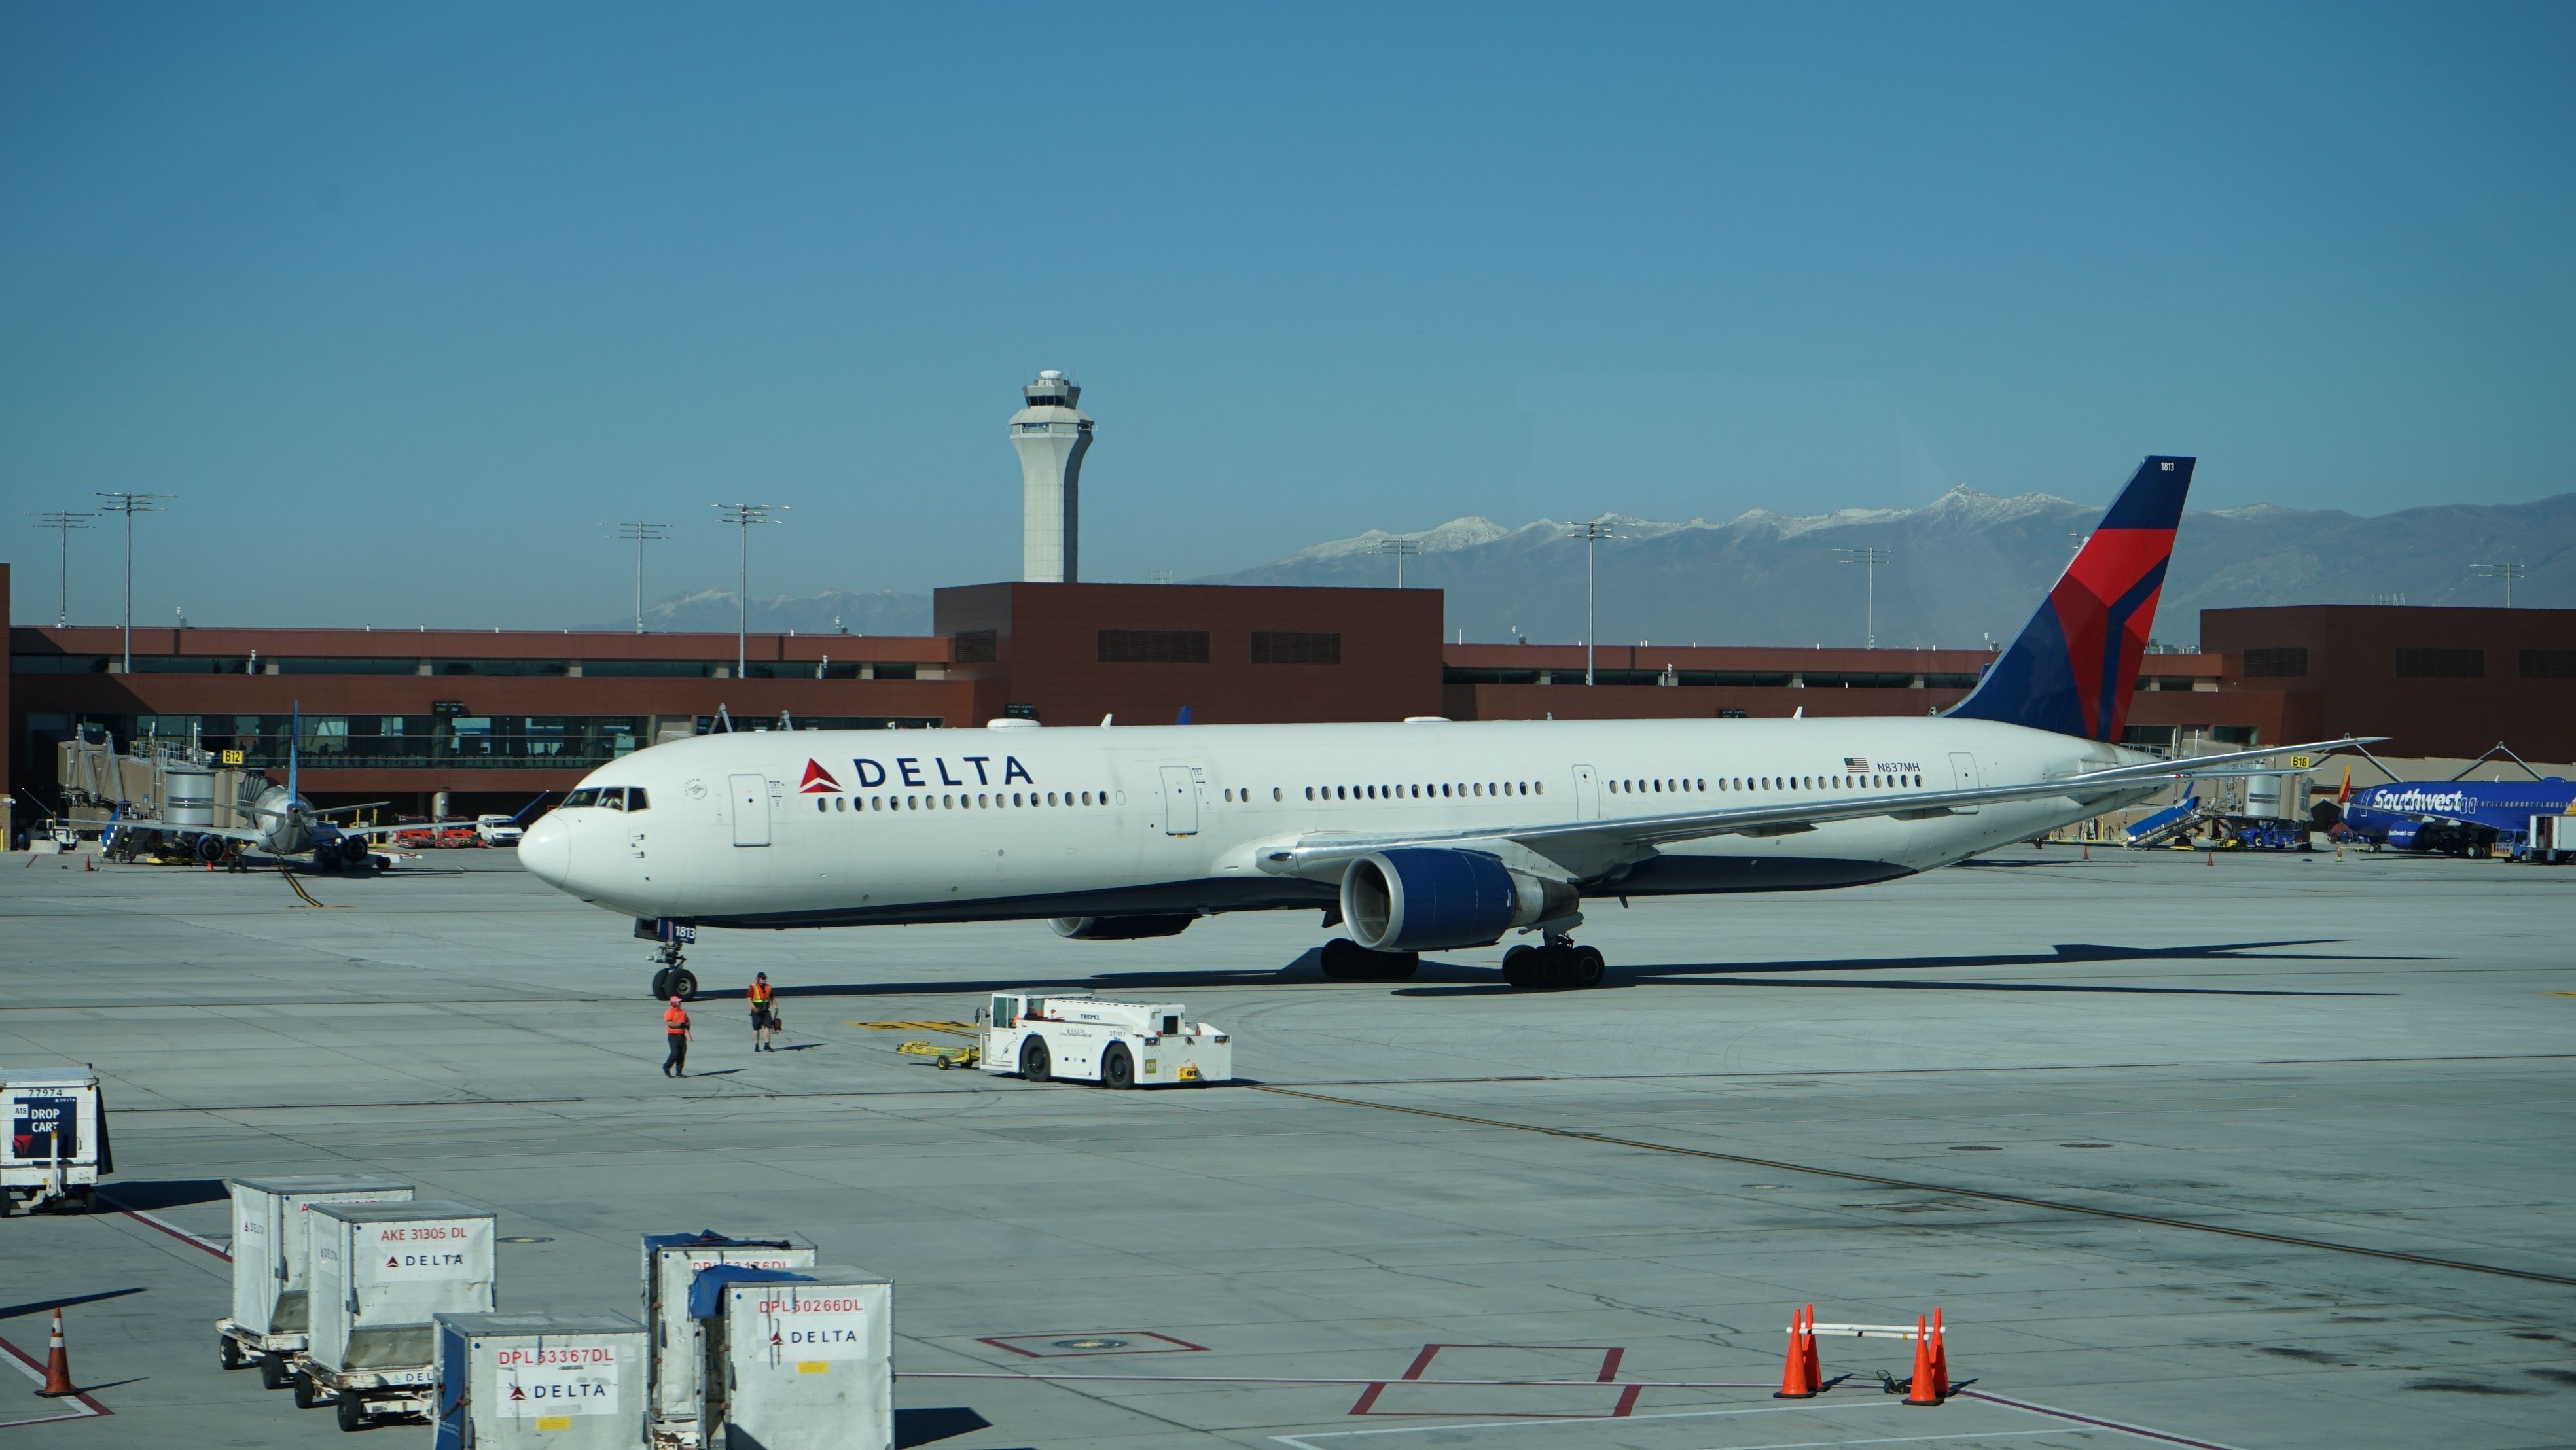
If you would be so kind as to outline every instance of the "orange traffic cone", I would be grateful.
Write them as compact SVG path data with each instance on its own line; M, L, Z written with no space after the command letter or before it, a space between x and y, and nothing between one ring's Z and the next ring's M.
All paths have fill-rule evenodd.
M1807 1381L1813 1392L1822 1393L1827 1387L1822 1374L1817 1338L1814 1331L1815 1315L1813 1304L1805 1306L1802 1342Z
M1814 1397L1817 1391L1812 1340L1804 1331L1812 1311L1811 1307L1803 1313L1793 1310L1781 1387L1773 1397L1799 1399Z
M1940 1389L1937 1385L1928 1323L1918 1315L1918 1330L1915 1339L1915 1357L1907 1395L1903 1403L1909 1405L1936 1406L1941 1403Z
M1935 1307L1932 1321L1932 1365L1936 1394L1945 1398L1951 1393L1951 1382L1946 1361L1946 1334L1940 1308Z
M61 1309L57 1307L53 1312L47 1365L43 1386L36 1393L42 1397L67 1397L78 1393L69 1373Z

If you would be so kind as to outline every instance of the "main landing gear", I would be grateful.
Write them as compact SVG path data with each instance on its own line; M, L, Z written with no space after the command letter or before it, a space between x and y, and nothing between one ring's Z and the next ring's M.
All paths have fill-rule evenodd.
M1518 990L1590 989L1601 985L1606 975L1606 960L1596 948L1577 944L1562 935L1549 935L1541 946L1518 945L1505 952L1501 971L1507 983Z
M666 1000L675 995L685 1001L696 1001L699 989L698 979L684 966L685 959L676 942L666 942L657 949L652 959L660 965L652 978L651 993L657 1000Z

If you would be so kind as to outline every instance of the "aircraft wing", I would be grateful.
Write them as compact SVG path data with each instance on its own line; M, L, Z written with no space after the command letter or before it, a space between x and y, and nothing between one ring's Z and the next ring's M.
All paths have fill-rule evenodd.
M122 818L103 823L112 830L135 829L165 831L255 843L261 840L263 833L241 828L198 825L183 825L165 821L134 818Z
M1264 850L1257 859L1261 869L1277 874L1314 875L1372 852L1401 847L1454 847L1473 842L1509 841L1546 856L1631 859L1659 844L1731 834L1765 836L1801 833L1832 821L1881 817L1903 820L1942 816L1986 805L2024 800L2107 795L2178 780L2277 773L2267 768L2242 768L2289 753L2319 754L2376 740L2362 737L2115 767L2028 784L1814 800L1598 820L1535 823L1525 826L1369 836L1337 834L1305 837Z
M342 836L367 836L408 832L429 832L458 827L471 828L476 825L476 821L448 819L432 821L363 826L334 826Z

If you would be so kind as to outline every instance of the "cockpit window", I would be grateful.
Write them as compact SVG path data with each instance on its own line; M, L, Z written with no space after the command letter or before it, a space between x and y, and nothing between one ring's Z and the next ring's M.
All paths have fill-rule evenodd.
M601 788L599 802L600 807L623 811L626 807L626 788Z
M626 809L630 812L639 812L648 808L648 793L642 788L628 788Z
M562 803L562 808L579 808L596 806L599 802L600 791L595 788L583 788L571 792Z

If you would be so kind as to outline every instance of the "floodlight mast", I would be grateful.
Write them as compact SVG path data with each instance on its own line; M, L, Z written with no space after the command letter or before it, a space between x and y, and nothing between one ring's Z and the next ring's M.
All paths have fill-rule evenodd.
M2519 562L2503 562L2499 563L2472 563L2471 571L2483 577L2503 580L2504 586L2504 607L2511 608L2511 592L2512 580L2527 575L2527 567Z
M1420 554L1420 544L1418 540L1410 537L1392 537L1375 541L1365 546L1366 552L1379 555L1392 555L1395 560L1395 588L1403 588L1403 563L1405 558Z
M710 505L720 511L720 521L740 527L738 602L738 651L736 680L744 678L747 672L747 542L750 527L756 524L779 523L784 521L770 516L771 512L786 512L790 506L761 503L727 503Z
M68 532L76 530L89 530L92 525L81 521L90 518L92 514L81 512L49 511L38 515L42 527L56 531L60 534L59 565L58 629L67 626L68 574Z
M1611 532L1611 526L1605 519L1597 518L1569 531L1567 536L1586 540L1587 564L1586 687L1595 684L1594 653L1595 625L1595 585L1594 548L1599 541L1624 537Z
M122 673L131 675L133 519L137 513L165 511L159 500L173 496L150 493L111 491L94 495L109 501L100 506L100 512L116 512L124 515L124 546L125 556Z
M1868 648L1875 648L1874 625L1874 571L1876 567L1888 561L1891 556L1891 550L1877 547L1837 548L1830 551L1845 557L1838 561L1843 564L1856 564L1865 568L1865 641Z
M644 544L649 541L664 541L668 536L660 531L667 528L668 524L649 522L622 522L616 525L619 531L614 537L621 540L632 540L635 544L634 594L635 598L634 632L639 635L645 632L641 612L641 601L644 554Z

